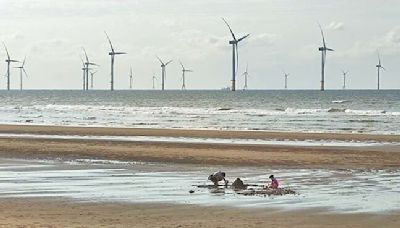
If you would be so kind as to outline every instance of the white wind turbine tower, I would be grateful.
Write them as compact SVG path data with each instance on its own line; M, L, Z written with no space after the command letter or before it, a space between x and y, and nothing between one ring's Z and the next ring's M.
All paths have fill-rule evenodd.
M96 71L92 71L88 72L91 74L91 89L93 89L93 85L94 75L98 72Z
M82 48L84 52L85 56L86 62L84 62L85 68L84 66L85 70L85 80L86 84L84 85L85 87L84 91L85 90L89 90L89 70L92 70L88 67L91 66L99 66L95 63L90 62L86 51L84 48Z
M83 57L80 57L82 64L82 69L81 67L83 74L83 90L86 90L86 68L85 63L82 58Z
M153 91L155 88L155 82L157 79L154 72L153 71L152 82L152 87Z
M182 90L186 90L185 75L186 72L193 72L192 70L186 69L182 63L181 61L180 64L182 68Z
M346 88L346 81L347 75L349 72L350 71L346 71L342 70L343 78L343 85L342 89L345 90Z
M171 63L174 60L171 60L165 63L157 56L156 56L160 63L161 63L162 73L161 71L162 75L161 73L162 81L162 91L164 91L165 87L166 73L166 69L165 69L167 65Z
M110 45L111 51L110 50L109 54L111 57L111 91L115 90L114 89L114 67L115 55L128 54L125 52L117 52L115 51L111 41L107 33L105 31L105 35L106 35Z
M291 74L284 72L286 71L283 71L284 75L284 88L285 90L288 89L288 78L290 75Z
M243 90L247 90L248 88L248 79L249 75L248 70L248 65L247 63L246 68L245 72L241 75L244 76L244 85Z
M10 64L13 62L18 62L17 60L13 60L11 59L7 48L4 42L3 43L3 44L5 48L7 55L7 59L5 61L7 64L7 90L10 90Z
M377 90L380 90L380 69L382 69L386 71L386 69L382 66L379 52L378 53L378 64L376 65L377 69Z
M130 82L129 86L130 84L129 88L132 89L133 75L132 71L132 67L130 67L130 75L129 76Z
M324 91L325 89L325 69L326 59L327 51L334 51L333 49L329 48L327 48L323 31L321 25L319 25L319 26L321 33L323 41L323 46L318 49L320 52L321 50L321 91Z
M236 37L233 32L230 26L224 18L221 19L224 21L228 28L232 36L233 40L229 41L229 45L230 43L232 46L232 83L231 90L234 91L236 90L236 76L238 69L239 62L238 43L240 42L249 36L251 34L248 34L244 36L239 39L236 39Z
M26 58L26 56L23 61L21 66L15 68L18 68L20 71L20 89L22 92L23 88L23 75L24 73L27 78L28 76L24 67L25 66Z

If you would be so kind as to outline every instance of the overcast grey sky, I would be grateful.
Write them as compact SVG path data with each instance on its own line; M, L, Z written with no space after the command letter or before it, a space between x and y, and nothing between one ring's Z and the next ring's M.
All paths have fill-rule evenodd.
M338 0L332 1L314 0L138 0L0 0L0 39L6 43L12 58L22 59L27 54L26 69L29 75L24 87L32 89L81 89L82 77L80 57L85 46L91 60L101 65L95 79L95 88L108 90L110 78L110 59L108 55L109 47L103 31L107 30L117 51L127 51L128 55L116 57L116 89L127 89L129 85L129 66L134 70L134 89L151 89L153 71L160 77L160 65L154 56L158 55L165 60L174 59L173 63L167 67L166 89L180 89L181 70L179 60L195 72L187 75L187 88L192 89L218 89L230 85L231 55L230 34L220 18L225 16L238 36L251 32L251 37L240 45L240 74L248 61L250 74L249 87L253 89L282 89L284 81L282 69L290 73L289 87L295 89L318 89L320 78L320 54L321 38L317 22L324 28L328 46L336 50L332 53L328 53L326 71L326 89L341 89L342 81L341 69L349 70L348 87L355 89L367 89L376 87L377 50L380 50L382 61L388 71L382 73L382 89L400 88L400 2L395 0ZM12 88L18 88L19 76L17 69L12 70ZM2 61L0 72L3 76L6 71L6 63ZM2 76L0 89L6 88L6 80ZM6 59L5 51L1 48L0 57ZM243 86L243 77L237 81L239 87Z

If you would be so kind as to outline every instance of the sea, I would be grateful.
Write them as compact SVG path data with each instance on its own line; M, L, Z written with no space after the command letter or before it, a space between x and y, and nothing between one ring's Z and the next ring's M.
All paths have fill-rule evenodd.
M125 127L132 128L194 129L205 129L255 131L314 132L360 133L371 134L400 134L400 90L332 90L328 91L294 90L259 91L154 91L88 91L66 90L28 90L24 91L0 91L0 124L54 125L59 126Z

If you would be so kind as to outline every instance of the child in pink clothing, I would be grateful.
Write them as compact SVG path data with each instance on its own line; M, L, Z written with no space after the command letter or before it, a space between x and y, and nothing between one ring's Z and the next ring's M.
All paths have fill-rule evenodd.
M269 177L271 180L270 188L275 189L277 189L279 187L279 183L278 180L273 176L275 175L270 175Z

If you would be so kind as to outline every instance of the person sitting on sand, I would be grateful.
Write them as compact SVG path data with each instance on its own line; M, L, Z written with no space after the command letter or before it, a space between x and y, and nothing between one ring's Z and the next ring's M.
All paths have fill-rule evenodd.
M247 187L240 178L237 178L232 184L232 188L235 190L242 190L247 188Z
M218 186L219 181L223 181L222 180L225 182L225 186L227 186L228 182L225 178L226 175L225 172L218 171L213 174L212 174L208 177L208 181L209 180L213 182L215 186Z
M269 179L271 179L271 183L269 187L273 189L277 189L279 187L279 183L278 180L273 176L275 175L271 175L270 174Z

